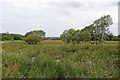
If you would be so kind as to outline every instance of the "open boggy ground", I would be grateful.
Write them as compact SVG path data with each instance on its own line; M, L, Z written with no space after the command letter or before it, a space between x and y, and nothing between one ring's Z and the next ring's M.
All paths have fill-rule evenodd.
M83 43L78 45L66 44L59 40L45 40L47 41L43 41L36 45L30 45L26 43L23 41L18 41L6 42L2 44L2 50L3 58L2 56L3 61L2 68L2 74L3 78L118 78L119 76L119 70L120 70L118 66L119 66L118 55L118 43L117 41L113 41L105 42L105 44L104 46L100 45L92 45L89 43Z

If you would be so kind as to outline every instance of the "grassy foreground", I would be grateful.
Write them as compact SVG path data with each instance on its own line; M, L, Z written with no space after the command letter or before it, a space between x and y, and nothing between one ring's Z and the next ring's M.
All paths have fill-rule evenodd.
M11 42L4 42L2 46L2 50L3 58L2 56L3 61L2 68L2 77L5 78L118 78L119 76L119 70L118 51L118 42L105 42L105 44L104 46L98 45L92 45L88 43L84 43L77 45L69 45L65 44L61 41L57 41L47 40L49 41L44 41L40 43L37 45L29 45L24 42L20 41L16 42L15 41ZM59 63L55 63L59 60L60 60Z

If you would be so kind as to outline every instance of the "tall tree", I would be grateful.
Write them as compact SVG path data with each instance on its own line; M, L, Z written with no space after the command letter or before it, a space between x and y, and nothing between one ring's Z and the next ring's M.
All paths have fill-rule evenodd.
M63 32L64 33L60 35L61 39L66 43L68 44L69 43L72 41L74 41L73 37L72 39L73 35L72 37L73 34L72 34L75 30L72 28L68 29L70 30L66 30Z
M74 36L74 40L76 44L79 44L81 40L81 35L80 37L81 33L79 29L77 30L76 30L73 32Z
M94 24L91 24L91 25L84 27L86 28L81 29L81 32L86 31L90 32L91 34L91 40L94 40L94 36L95 38L94 33L95 29Z
M81 40L80 34L80 30L74 30L71 35L71 38L72 44L79 44Z
M90 41L91 39L91 33L88 31L82 31L80 35L82 41Z
M36 30L28 32L25 34L25 38L26 37L30 35L34 35L32 34L37 35L43 38L45 37L45 32L42 30Z
M99 43L104 44L104 40L106 36L105 35L110 33L109 28L109 26L113 24L113 23L112 19L110 15L107 15L103 16L99 19L95 21L94 22L95 29L94 34L96 38L96 40L99 40Z

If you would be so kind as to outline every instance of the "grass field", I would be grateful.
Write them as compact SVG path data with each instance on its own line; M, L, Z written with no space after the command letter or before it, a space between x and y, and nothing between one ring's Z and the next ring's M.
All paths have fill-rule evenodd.
M3 61L2 68L2 77L5 78L118 78L119 76L119 69L120 71L118 56L118 42L114 41L105 42L105 44L104 46L98 45L92 45L88 42L89 43L83 43L78 45L64 44L62 41L58 40L45 40L47 41L43 41L36 45L31 45L27 44L23 41L19 41L3 42L2 45L2 50L3 58L2 56Z

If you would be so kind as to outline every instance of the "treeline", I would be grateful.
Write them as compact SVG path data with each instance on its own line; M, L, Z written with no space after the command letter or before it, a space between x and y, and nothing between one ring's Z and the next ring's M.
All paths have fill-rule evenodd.
M17 34L12 34L8 33L10 34L6 33L0 33L0 41L3 41L12 40L10 41L15 40L23 40L25 37L25 35ZM107 36L105 40L108 41L120 41L120 35L116 36L114 36L111 32L111 34ZM43 40L62 40L62 37L44 37ZM91 39L91 41L96 41L93 39ZM73 28L73 30L74 30L74 29Z
M84 28L80 30L78 30L80 29L76 30L72 28L69 29L64 31L63 34L60 35L60 37L45 37L45 32L42 30L36 30L28 32L24 35L18 34L9 34L8 32L6 33L0 33L0 39L1 41L12 40L25 40L28 36L33 35L37 35L38 36L40 40L62 40L66 43L78 44L84 41L96 41L96 44L104 44L104 40L109 41L120 41L120 35L116 36L113 35L109 30L109 26L113 24L113 23L112 19L110 15L107 15L100 17L100 19L95 20L91 25L87 26ZM32 39L30 39L31 37L28 38L32 41L34 37L32 36ZM35 37L36 39L36 36Z
M23 40L30 35L36 35L42 38L42 39L46 39L45 36L45 32L41 30L36 30L28 32L24 35L18 34L12 34L14 33L10 34L9 32L4 33L0 33L0 39L1 41L12 40Z
M104 40L111 41L119 41L120 39L120 37L114 36L109 30L109 26L113 24L113 23L112 19L110 15L107 15L100 17L100 19L95 20L92 25L87 26L84 28L80 30L78 30L80 29L76 30L72 28L64 31L63 34L60 35L60 37L64 42L68 44L69 43L75 44L79 44L80 42L87 41L96 41L96 44L102 44L102 45L104 44Z
M0 41L4 41L11 40L9 41L16 40L25 40L23 39L27 37L26 35L16 34L11 33L13 34L6 32L8 33L0 33ZM43 40L61 40L61 38L59 37L44 37Z
M61 40L61 38L59 37L46 37L46 40Z
M20 34L14 34L4 33L0 33L0 39L1 41L12 40L23 40L24 38L24 36Z

